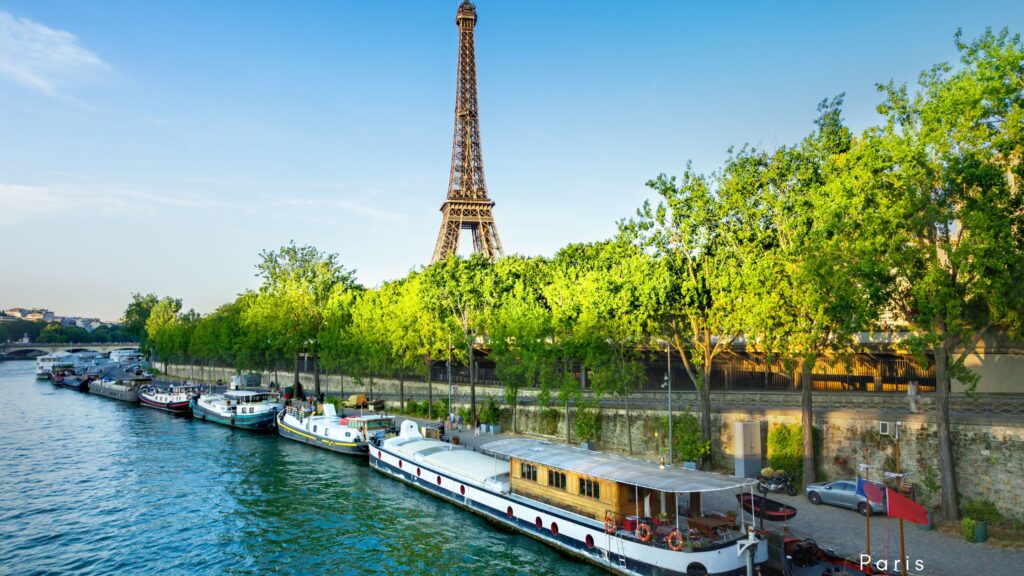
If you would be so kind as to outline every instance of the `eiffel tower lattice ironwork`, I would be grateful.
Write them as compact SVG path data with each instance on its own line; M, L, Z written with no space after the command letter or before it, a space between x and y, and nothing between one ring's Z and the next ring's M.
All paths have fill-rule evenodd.
M492 211L494 204L488 197L484 174L481 146L476 78L474 39L474 29L477 19L475 5L465 0L458 7L456 22L459 32L459 48L454 138L451 169L447 198L441 208L442 221L432 260L436 262L457 251L461 229L467 229L472 231L474 249L492 259L500 258L503 254Z

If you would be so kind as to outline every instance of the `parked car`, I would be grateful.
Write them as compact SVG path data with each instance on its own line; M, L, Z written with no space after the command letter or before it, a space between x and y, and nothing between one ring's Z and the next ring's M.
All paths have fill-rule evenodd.
M806 486L805 490L808 500L815 505L823 503L853 509L862 514L866 513L868 502L866 498L856 493L856 481L850 480L841 480L839 481L814 483ZM885 502L871 502L872 514L884 514L886 510Z

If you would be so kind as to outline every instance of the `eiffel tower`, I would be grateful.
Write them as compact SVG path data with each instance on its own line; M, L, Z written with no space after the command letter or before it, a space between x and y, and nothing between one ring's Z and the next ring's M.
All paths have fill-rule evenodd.
M477 19L475 6L468 0L463 0L457 11L456 23L459 30L459 48L454 138L451 168L447 198L441 208L442 222L431 262L436 262L457 251L461 229L472 230L474 251L483 253L492 260L500 258L503 253L492 212L494 204L488 197L484 176L480 135L476 79L474 39L473 31Z

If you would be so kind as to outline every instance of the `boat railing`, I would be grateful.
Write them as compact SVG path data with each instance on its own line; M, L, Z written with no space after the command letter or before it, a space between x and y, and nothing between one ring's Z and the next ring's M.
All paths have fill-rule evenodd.
M662 515L658 517L640 516L607 509L604 521L607 533L624 539L649 545L653 547L677 551L685 549L696 550L712 547L735 540L740 534L735 514L708 514L700 516L686 516Z
M292 416L301 422L303 422L305 417L303 411L293 406L289 406L285 408L285 414Z

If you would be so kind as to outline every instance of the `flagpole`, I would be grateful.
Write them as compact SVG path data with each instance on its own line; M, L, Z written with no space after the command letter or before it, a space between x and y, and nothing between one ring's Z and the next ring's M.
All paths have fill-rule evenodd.
M870 558L871 550L871 532L870 527L871 505L871 500L865 492L866 504L865 516L866 524L866 548L865 552ZM870 481L870 469L875 467L867 463L869 451L866 447L865 450L864 463L857 467L864 470L864 482L866 483Z
M900 570L901 576L906 576L906 560L907 558L905 550L904 529L904 521L902 517L899 520L900 546L901 555L900 562ZM897 475L901 475L899 431L899 423L897 422L895 426L896 431L895 438L895 465ZM897 493L899 493L900 486L902 485L902 476L899 476L898 482Z

